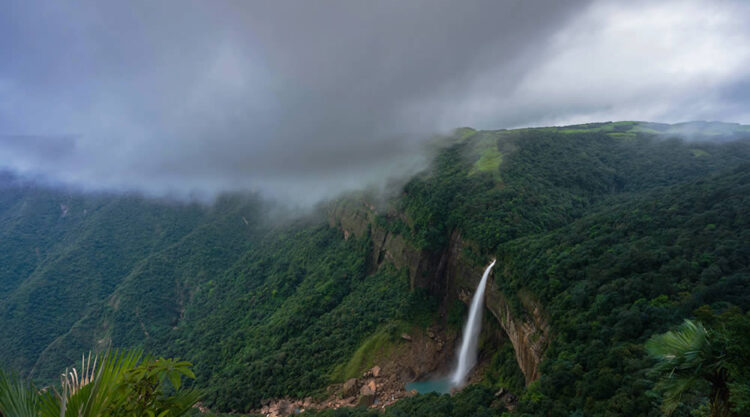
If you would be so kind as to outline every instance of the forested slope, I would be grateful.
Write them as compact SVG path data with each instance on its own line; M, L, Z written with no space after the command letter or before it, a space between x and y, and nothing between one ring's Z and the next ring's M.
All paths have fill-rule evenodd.
M229 195L210 207L153 201L130 196L94 195L56 191L4 178L0 208L0 364L49 379L89 348L138 345L157 353L194 361L198 386L206 390L205 404L215 409L244 411L256 408L265 397L318 395L367 338L386 329L395 339L403 326L425 326L450 319L456 295L448 290L459 277L421 267L442 260L460 237L459 262L477 268L497 256L494 283L518 321L528 315L523 300L534 298L550 327L540 368L541 378L515 393L521 398L514 412L523 415L658 415L659 398L643 344L649 337L703 311L745 313L750 307L750 226L750 146L745 127L708 124L687 142L670 135L688 130L686 126L623 122L548 128L492 131L458 130L454 137L444 139L432 165L385 203L364 193L330 203L328 208L294 220L270 222L265 214L274 207L257 199ZM500 415L504 406L490 403L512 356L504 354L488 365L483 385L454 398L421 396L393 407L391 415L460 415L455 407L474 410L476 415ZM394 251L373 238L374 229L399 239L403 263L372 253ZM338 216L349 216L361 225L357 234L345 229ZM483 345L484 358L508 350L508 345ZM368 216L330 208L348 205L366 207ZM426 282L440 278L449 284Z

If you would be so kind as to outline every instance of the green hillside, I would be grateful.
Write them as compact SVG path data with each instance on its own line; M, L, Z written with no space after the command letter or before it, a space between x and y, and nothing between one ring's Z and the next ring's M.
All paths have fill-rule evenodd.
M401 400L388 408L385 415L499 415L508 410L493 395L501 387L510 388L518 399L511 416L657 416L661 397L644 342L692 317L708 322L720 313L742 318L750 309L750 135L746 126L712 123L669 125L641 122L617 122L531 129L480 131L465 128L443 141L431 167L408 181L397 197L385 201L364 192L340 198L301 218L270 221L275 206L255 197L225 196L210 206L159 201L132 196L82 194L31 185L6 176L0 182L0 366L48 382L90 349L138 346L156 354L178 357L195 363L196 386L204 390L203 404L214 410L249 412L271 398L326 398L328 385L343 382L342 371L356 354L381 352L383 361L407 344L401 333L440 328L441 338L454 336L464 316L459 294L477 284L477 272L492 258L498 258L480 355L484 368L477 384L454 396L421 395ZM535 329L524 342L511 338L504 318ZM707 397L699 391L673 414L684 417ZM367 415L364 409L324 411L318 415ZM536 343L543 348L538 359L524 350ZM750 389L749 380L736 380L737 390ZM687 142L672 136L691 134ZM532 359L516 363L518 355Z

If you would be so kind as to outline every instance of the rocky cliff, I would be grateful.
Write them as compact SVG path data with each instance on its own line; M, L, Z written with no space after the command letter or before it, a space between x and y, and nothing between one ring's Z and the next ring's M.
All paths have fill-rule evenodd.
M435 253L416 248L402 235L387 230L376 221L377 213L375 207L361 200L347 200L329 208L329 221L332 226L339 227L347 238L352 235L359 236L369 234L372 240L372 250L369 261L370 269L376 270L389 262L399 269L407 269L411 287L425 289L442 300L442 313L456 298L468 304L480 280L486 259L471 255L477 252L474 244L461 238L460 231L453 231L448 246ZM516 360L525 377L527 384L539 378L539 366L549 341L550 329L542 306L534 298L532 294L505 294L498 289L493 277L487 288L486 306L501 326L514 348ZM523 311L519 314L514 312L508 300L509 296L518 297ZM396 212L390 216L399 216Z

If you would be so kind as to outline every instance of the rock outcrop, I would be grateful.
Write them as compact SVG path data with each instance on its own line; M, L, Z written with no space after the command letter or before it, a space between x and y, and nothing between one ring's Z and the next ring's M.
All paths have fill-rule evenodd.
M387 361L375 365L356 378L349 378L343 384L329 385L327 399L314 401L310 398L301 399L282 398L263 401L261 408L252 412L269 417L282 417L306 410L335 409L343 407L364 406L376 409L381 409L405 397L417 394L405 391L405 384L420 379L437 370L448 371L445 367L452 364L453 350L444 348L445 345L454 345L456 335L439 326L433 326L425 330L419 329L399 337L394 350L390 354Z
M522 297L522 303L527 314L522 320L514 316L510 306L502 292L495 290L487 292L487 307L499 322L514 347L515 357L520 369L523 373L527 384L539 378L539 366L549 340L549 326L543 314L539 304Z
M485 304L487 308L497 320L513 346L517 363L524 375L527 384L539 378L539 366L549 341L549 326L540 303L536 302L530 294L515 294L520 300L523 308L523 312L515 313L512 309L505 294L499 290L494 278L494 272L497 268L492 272L491 279L486 288ZM458 298L468 304L481 278L484 265L475 266L461 255L469 250L473 249L471 244L462 240L458 233L454 232L451 238L450 245L446 251L448 255L445 277L447 291L446 295L449 299Z
M359 237L369 233L373 243L370 264L370 269L375 270L389 263L400 269L407 268L412 288L423 288L443 299L443 307L457 298L468 304L486 265L477 265L476 261L467 258L467 253L478 253L474 245L462 239L458 231L454 231L446 248L437 254L415 248L404 237L393 233L378 225L375 207L362 201L348 200L329 209L329 224L341 228L346 236L352 234ZM542 307L530 294L514 295L519 298L524 311L515 313L509 304L507 295L502 293L492 279L487 288L486 306L497 320L513 345L517 362L524 375L527 384L539 378L539 365L549 341L550 329ZM393 217L401 214L389 213Z

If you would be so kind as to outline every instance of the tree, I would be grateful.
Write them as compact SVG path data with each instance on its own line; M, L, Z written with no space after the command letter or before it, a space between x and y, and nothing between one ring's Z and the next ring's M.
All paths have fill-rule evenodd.
M26 382L15 376L0 371L0 417L137 417L142 416L157 417L178 417L186 414L199 398L199 391L182 388L182 377L194 378L190 363L167 359L146 357L138 350L108 352L99 357L90 355L82 360L80 371L74 369L63 374L59 388L39 390L30 382Z
M731 411L729 384L729 373L727 367L726 354L721 343L714 343L714 335L701 324L687 319L677 329L652 337L646 344L647 352L658 361L653 369L660 377L655 388L663 394L662 409L668 416L687 398L695 399L705 396L706 391L710 390L708 397L711 417L724 417L737 415Z

